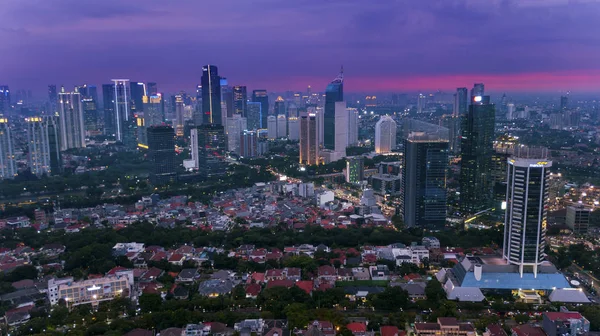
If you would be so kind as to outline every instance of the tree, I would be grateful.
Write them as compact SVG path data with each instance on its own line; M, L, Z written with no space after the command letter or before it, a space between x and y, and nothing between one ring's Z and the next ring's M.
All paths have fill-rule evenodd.
M399 286L395 286L393 287L387 287L382 293L374 294L369 294L367 297L368 302L377 310L392 311L396 311L402 308L406 308L408 303L408 293Z
M162 299L160 295L161 294L144 294L140 296L139 301L139 305L142 312L146 312L159 311L161 307L162 303Z
M290 329L297 328L303 328L309 323L309 318L307 312L307 308L305 304L297 303L292 303L285 308L285 312L288 322Z
M235 300L242 300L246 297L245 295L245 291L244 287L240 284L235 287L234 288L232 291L232 298Z
M426 284L425 291L426 297L428 302L436 303L445 299L446 297L445 293L440 282L435 278L433 278Z

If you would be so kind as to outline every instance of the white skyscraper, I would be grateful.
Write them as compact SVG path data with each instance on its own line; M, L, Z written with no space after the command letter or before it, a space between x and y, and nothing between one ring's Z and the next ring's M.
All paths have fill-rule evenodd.
M184 135L184 120L185 122L184 113L184 106L183 95L179 94L175 96L175 120L174 124L175 128L176 136L181 137Z
M233 114L231 117L227 118L227 130L228 150L235 153L239 155L240 153L240 141L242 132L247 129L247 119L240 114Z
M335 152L339 153L336 157L341 158L346 155L346 149L348 146L349 120L349 115L347 110L345 100L340 102L335 102Z
M11 135L11 131L9 126L8 119L0 117L0 180L5 179L10 179L14 178L17 173L14 154L14 149L13 140Z
M389 116L385 115L386 116L381 116L379 121L375 124L375 152L379 154L388 153L396 148L396 137L397 125L395 121Z
M509 120L513 120L515 117L514 112L515 114L515 105L512 103L508 103L507 106L506 119Z
M194 168L197 169L199 168L199 157L198 136L198 129L195 127L190 130L190 145L191 159L194 163Z
M267 117L267 125L268 135L268 139L276 139L277 137L277 117L273 115Z
M58 104L61 140L61 150L65 150L73 148L82 148L86 147L85 142L85 132L83 110L81 96L76 87L74 92L66 92L63 86L58 98Z
M348 122L349 126L348 131L348 146L353 146L358 144L358 119L359 113L357 109L355 108L349 108L347 109L348 113Z
M114 85L114 109L116 137L117 141L123 141L125 137L124 134L124 129L126 125L130 119L130 100L131 96L129 92L129 79L113 79Z
M40 117L33 117L29 118L26 118L27 130L28 152L28 163L32 173L39 176L43 174L49 174L51 170L50 153L50 148L47 123Z
M277 116L277 137L280 138L286 138L287 136L287 119L285 115L281 114Z
M300 121L298 117L292 117L288 118L288 136L289 140L299 140L300 136Z

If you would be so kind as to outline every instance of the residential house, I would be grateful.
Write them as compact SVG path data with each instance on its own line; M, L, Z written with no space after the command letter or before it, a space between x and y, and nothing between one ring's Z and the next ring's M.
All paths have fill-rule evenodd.
M543 313L543 320L542 327L548 336L577 336L587 334L590 330L590 322L578 312L562 311L560 312L547 312Z
M370 266L369 269L370 274L372 280L379 280L388 281L389 279L390 274L389 269L386 265L377 265L375 266Z
M229 279L225 280L211 279L212 280L207 280L199 284L199 294L205 296L216 297L230 293L234 286L233 282Z
M367 327L365 323L363 322L351 322L353 323L349 323L346 327L351 331L354 336L365 336L367 332Z
M335 268L329 265L323 265L318 268L318 279L322 281L331 282L335 282L337 278L337 273Z
M366 280L370 280L370 274L368 269L363 267L355 267L357 268L352 268L352 272L355 280L357 281Z
M436 323L415 323L414 328L417 336L476 336L475 328L469 323L459 323L456 318L448 317L439 317Z
M188 269L183 269L178 275L175 281L177 282L190 283L195 281L199 277L198 270L195 268L192 268Z
M511 328L511 336L547 336L543 329L540 327L533 326L528 324L525 324L521 325L515 326Z

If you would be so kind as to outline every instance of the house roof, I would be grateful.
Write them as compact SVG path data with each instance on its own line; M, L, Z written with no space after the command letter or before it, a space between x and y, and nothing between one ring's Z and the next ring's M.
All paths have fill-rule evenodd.
M490 336L507 336L507 334L505 330L498 324L489 324L487 327L488 333L489 331Z
M262 288L261 285L254 283L255 284L250 284L245 288L246 295L253 296L258 296L258 294L260 294Z
M295 282L291 280L285 279L281 280L272 280L268 282L267 287L268 288L279 287L283 287L290 288L294 286Z
M513 327L512 330L516 335L521 336L546 336L546 334L543 329L539 327L535 327L527 324L523 324L525 325L521 325Z
M381 326L380 331L381 336L400 336L399 333L399 328L395 326Z
M142 329L137 328L139 329L134 329L131 331L125 334L125 336L153 336L154 334L154 332L150 330Z
M174 262L183 260L186 257L182 254L178 253L173 253L175 254L172 254L168 261L170 262Z
M308 294L309 294L312 292L313 288L313 282L311 281L297 281L296 284L296 286L303 290Z
M352 322L354 323L350 323L346 326L351 332L356 333L365 333L366 331L366 324L362 322Z
M544 315L553 321L560 320L579 319L583 319L582 315L578 312L545 312Z

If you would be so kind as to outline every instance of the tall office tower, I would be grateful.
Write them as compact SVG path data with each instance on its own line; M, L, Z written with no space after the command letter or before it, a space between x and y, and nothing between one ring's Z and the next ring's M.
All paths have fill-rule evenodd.
M311 113L311 114L302 116L300 119L300 164L315 165L320 163L319 148L317 119L316 115Z
M441 131L436 133L416 132L411 133L404 141L404 152L405 162L402 175L403 209L404 222L409 227L419 227L429 229L441 229L445 226L447 202L446 187L446 179L448 164L448 138L442 135L445 133Z
M265 129L268 127L267 123L267 119L269 112L269 100L267 90L262 89L258 90L254 90L252 97L252 102L256 102L261 104L260 128Z
M495 139L495 106L490 102L490 96L473 96L467 114L462 120L461 150L460 193L460 209L465 214L472 214L485 209L491 206L492 198L492 185L490 177L490 173L493 151L493 143Z
M468 111L468 101L469 103L468 94L468 89L464 87L462 88L457 88L454 97L453 113L453 117L457 117L464 116Z
M211 124L220 125L222 124L221 103L221 85L217 67L213 65L203 66L203 72L201 80L202 86L202 98L203 124Z
M148 149L148 128L146 125L145 117L143 112L136 114L136 126L137 146L138 148L147 149Z
M10 179L14 178L17 174L17 170L14 153L14 146L10 128L9 123L7 118L0 117L0 180L6 179Z
M50 107L48 112L49 114L53 114L58 111L58 94L57 90L56 85L48 85L48 91L49 107Z
M115 107L114 84L102 84L103 104L103 108L104 112L103 117L104 131L105 135L116 135L116 127L115 123L116 119L115 112Z
M146 95L155 95L158 93L157 84L158 83L152 82L148 82L147 84L146 91Z
M148 150L148 156L152 164L151 175L150 177L154 184L159 184L175 182L177 178L175 157L175 134L174 129L170 126L163 125L159 126L152 126L147 128Z
M243 114L233 114L233 116L227 119L227 139L228 145L227 147L228 151L235 153L239 155L240 153L240 140L242 132L247 129L247 119L241 116Z
M300 138L300 119L297 117L292 117L288 118L288 139L291 140L298 141Z
M62 86L59 95L59 113L61 142L61 150L65 150L75 148L85 148L85 130L83 108L81 96L76 87L74 92L66 92Z
M223 126L216 124L205 124L196 128L198 144L198 161L199 171L203 177L207 179L221 176L225 174L226 172L227 165L224 160L227 143Z
M277 116L277 138L286 138L288 134L287 133L287 120L285 115L284 114L280 114L278 115Z
M471 100L472 98L473 97L480 96L484 96L485 92L483 83L475 83L473 88L471 90Z
M318 145L321 149L322 148L324 143L324 137L325 120L324 109L320 107L312 107L308 109L308 114L314 113L316 117L317 123L317 133Z
M380 120L376 123L375 128L375 152L379 154L388 153L392 152L396 147L396 139L397 125L395 121L389 116L385 115L380 117Z
M226 120L226 118L231 117L234 113L235 108L234 105L234 95L233 88L228 85L228 80L224 77L220 77L221 101L221 113L222 117L221 120Z
M86 131L97 131L99 123L97 103L93 98L89 97L82 97L81 102L83 110L84 126Z
M185 120L184 115L184 102L183 95L179 94L175 96L175 125L176 135L181 138L184 134L184 124Z
M145 103L144 106L144 114L145 124L147 127L159 125L163 124L165 120L164 103L163 95L160 92L155 94L151 95L144 98Z
M256 130L244 130L241 135L240 140L240 151L239 155L242 157L254 157L258 156L258 135Z
M113 87L114 92L113 99L114 103L115 131L116 140L125 143L127 136L126 132L128 129L129 123L132 119L130 108L130 103L129 83L129 79L113 79L114 86Z
M85 97L91 98L92 99L96 102L98 102L98 95L97 86L84 84L84 86L82 87L86 88L86 93Z
M563 111L567 109L568 105L568 96L561 96L560 99L560 110Z
M247 114L246 112L247 117L248 129L251 130L256 130L261 128L261 110L262 106L260 102L248 102L247 105Z
M337 77L327 86L325 94L325 101L323 121L323 133L324 131L323 145L325 149L334 150L336 149L336 130L335 126L336 118L336 102L341 102L344 100L343 93L343 67Z
M512 103L508 103L507 106L506 119L510 121L511 120L512 120L516 117L515 114L515 105Z
M346 171L345 177L347 183L357 184L365 179L364 174L364 158L360 156L354 157L346 157Z
M296 102L290 102L288 105L287 112L288 118L291 117L297 117L299 116L298 111L298 106Z
M277 117L273 115L269 116L268 116L267 120L268 139L272 139L272 140L277 138Z
M419 114L423 113L424 108L425 110L426 101L427 97L424 95L420 93L419 93L417 97L417 113Z
M60 125L60 121L58 116L49 116L44 118L44 122L47 129L48 139L48 143L50 162L50 173L54 175L63 173L63 162L61 152L61 142Z
M286 111L285 102L284 98L282 96L278 96L274 104L274 110L273 115L277 115L275 116L282 115L286 115Z
M585 206L581 204L575 204L567 207L566 219L565 221L567 226L572 230L574 234L583 235L587 234L589 226L592 209Z
M359 113L357 109L355 108L349 108L347 109L348 117L348 146L354 146L358 144L358 127Z
M335 144L334 148L337 153L336 158L340 159L346 155L346 149L348 146L349 118L348 112L346 108L346 101L335 102L335 129Z
M47 123L40 117L25 118L27 129L28 153L28 165L32 173L38 176L51 173L50 160L50 151L48 131Z
M131 97L130 95L131 103L131 111L134 113L144 112L144 97L148 95L146 89L146 85L142 82L130 82L130 89Z
M508 161L506 204L504 235L503 257L511 264L518 265L521 278L526 270L533 269L533 273L536 277L538 266L545 260L545 240L547 221L548 195L548 184L552 162L547 159L547 148L531 148L520 146L515 149L515 153Z
M0 115L2 115L6 116L10 112L11 106L11 96L9 88L9 86L4 85L0 85Z
M246 86L233 86L233 113L242 115L243 117L247 117L247 103L248 99Z

